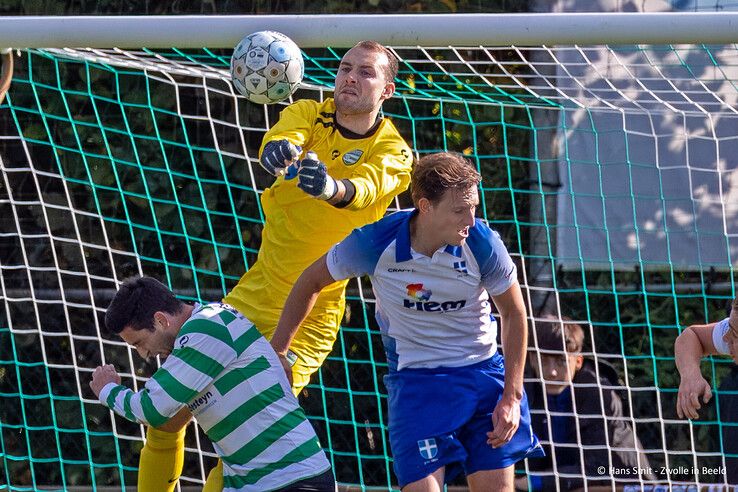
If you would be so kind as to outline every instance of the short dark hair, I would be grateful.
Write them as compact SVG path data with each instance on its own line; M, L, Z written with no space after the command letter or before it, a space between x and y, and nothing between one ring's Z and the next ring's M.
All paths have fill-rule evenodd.
M577 353L582 351L584 343L584 332L583 327L564 315L559 319L550 315L543 318L545 319L535 321L535 339L530 336L531 344L536 340L539 349L554 351L562 351L565 347L566 353Z
M420 199L425 198L434 203L439 202L448 189L466 190L473 186L477 186L481 181L481 177L470 161L459 154L443 152L425 155L414 166L411 178L411 192L413 202L417 208Z
M388 66L384 72L387 82L394 82L399 70L399 63L397 57L390 49L375 41L370 40L366 40L358 43L353 47L357 48L361 48L366 50L385 54L388 60Z
M155 278L143 276L126 279L122 284L110 303L106 312L105 324L108 331L115 334L120 334L127 326L135 330L153 330L154 315L158 310L170 314L177 314L184 307L184 303L175 297L172 291Z

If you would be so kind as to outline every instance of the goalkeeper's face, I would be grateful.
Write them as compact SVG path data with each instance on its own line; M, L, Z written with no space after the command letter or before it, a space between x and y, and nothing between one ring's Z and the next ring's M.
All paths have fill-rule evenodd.
M394 94L394 82L387 80L386 72L389 62L386 54L359 47L355 47L348 51L341 60L335 81L335 90L334 97L337 113L345 115L355 115L368 114L378 111L384 101Z

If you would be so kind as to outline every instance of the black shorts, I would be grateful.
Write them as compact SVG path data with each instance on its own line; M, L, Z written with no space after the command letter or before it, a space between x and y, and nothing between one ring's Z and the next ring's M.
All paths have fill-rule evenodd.
M284 488L279 489L274 492L337 492L336 483L331 469L328 469L327 471L319 475L306 479L295 482Z

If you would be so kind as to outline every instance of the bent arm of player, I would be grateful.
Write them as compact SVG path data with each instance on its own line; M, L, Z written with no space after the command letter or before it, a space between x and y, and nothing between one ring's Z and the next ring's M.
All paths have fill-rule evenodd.
M501 446L510 441L518 428L520 417L520 404L523 397L523 376L527 344L527 322L525 306L519 284L515 281L509 289L501 294L493 296L493 300L500 314L501 320L501 334L505 363L505 380L502 398L497 404L492 415L493 430L487 434L488 444L495 448Z
M177 433L186 427L192 419L192 414L188 407L184 406L181 410L162 425L155 428L161 431L171 433Z
M371 272L381 249L375 247L377 242L371 240L374 224L356 229L345 239L331 248L328 252L317 260L303 272L293 286L287 298L275 331L270 341L271 345L283 361L290 345L301 324L312 309L321 290L332 283ZM286 367L286 371L290 377L290 370Z
M169 428L165 424L187 404L179 401L166 394L165 390L152 378L146 384L144 389L136 392L123 385L110 382L103 387L98 396L101 403L109 408L119 415L129 420L157 428L162 427Z
M718 322L706 325L692 325L685 330L677 337L674 347L676 365L681 379L677 399L677 413L680 418L698 419L699 415L697 411L701 408L700 397L705 404L710 401L712 394L709 383L703 378L700 368L700 361L703 356L717 354L713 339L713 332Z
M308 152L306 158L300 162L298 173L298 187L308 194L318 199L323 200L332 205L338 208L342 208L352 202L355 196L356 188L352 181L348 179L336 180L328 174L326 165L318 159L317 155L312 152Z
M323 255L303 272L293 286L287 298L278 323L270 342L275 351L279 355L281 360L285 360L288 349L301 324L311 311L322 289L335 282L327 267L326 255ZM291 372L285 367L288 377L291 378Z
M351 210L361 210L381 201L387 202L383 206L388 206L391 199L408 188L410 177L410 173L413 159L411 151L398 136L398 140L392 139L375 144L364 162L356 166L349 178L335 180L328 172L327 168L314 154L303 159L300 165L298 186L310 195L323 200L337 208L345 208Z
M101 389L98 396L102 404L129 420L155 427L163 426L214 380L217 376L237 355L233 349L221 342L214 335L196 331L198 324L189 329L187 322L181 330L175 343L175 348L162 365L146 383L144 389L136 392L116 382L110 382Z

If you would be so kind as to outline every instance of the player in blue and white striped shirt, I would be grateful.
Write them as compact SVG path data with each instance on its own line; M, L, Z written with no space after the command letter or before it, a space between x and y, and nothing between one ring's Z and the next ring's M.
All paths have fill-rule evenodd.
M395 470L404 491L438 491L460 471L465 471L471 490L512 490L515 461L544 454L530 427L530 417L522 384L527 335L526 312L514 265L498 234L475 217L480 176L467 160L455 154L443 153L426 156L415 165L411 182L415 210L399 212L370 225L357 229L308 268L293 287L271 342L277 353L285 353L302 320L306 317L322 288L336 281L369 274L377 301L376 313L391 370L385 379L389 397L389 430ZM496 349L497 323L491 315L490 295L500 314L505 361Z

